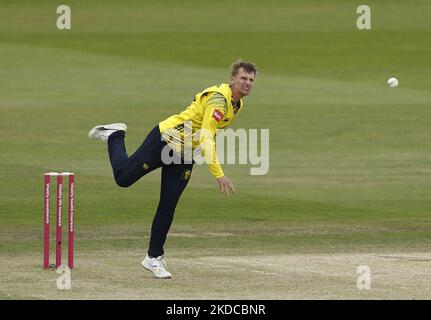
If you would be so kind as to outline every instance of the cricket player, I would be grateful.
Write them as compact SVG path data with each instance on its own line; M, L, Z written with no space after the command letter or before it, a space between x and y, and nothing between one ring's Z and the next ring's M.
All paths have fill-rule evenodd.
M154 127L145 139L141 146L129 157L126 151L124 142L127 126L122 123L99 125L90 130L88 135L92 139L107 142L109 156L115 180L120 187L128 187L150 172L161 167L161 190L159 204L152 225L148 252L141 264L146 269L150 271L158 278L171 278L171 273L166 270L166 264L163 258L164 252L164 244L173 219L176 206L182 193L190 179L196 154L203 156L218 184L221 192L227 195L235 194L235 186L224 173L216 156L216 145L215 141L216 131L228 127L243 108L242 98L250 94L253 86L257 71L256 66L252 63L239 60L232 65L229 85L225 83L210 87L195 95L194 99L188 108L179 114L171 116Z

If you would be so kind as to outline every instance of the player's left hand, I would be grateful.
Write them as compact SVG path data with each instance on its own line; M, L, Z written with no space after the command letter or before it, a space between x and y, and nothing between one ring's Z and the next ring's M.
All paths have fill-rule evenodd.
M236 194L236 191L234 186L227 176L223 176L223 177L217 179L218 184L219 182L220 192L225 194L225 195L229 196L232 194Z

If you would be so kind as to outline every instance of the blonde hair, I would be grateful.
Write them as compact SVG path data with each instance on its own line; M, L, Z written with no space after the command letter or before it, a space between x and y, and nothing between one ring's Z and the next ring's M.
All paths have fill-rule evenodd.
M243 59L239 59L231 65L231 76L236 76L234 75L238 74L240 68L243 68L244 71L248 73L254 73L256 76L257 72L257 69L255 64L251 62L247 62L242 60Z

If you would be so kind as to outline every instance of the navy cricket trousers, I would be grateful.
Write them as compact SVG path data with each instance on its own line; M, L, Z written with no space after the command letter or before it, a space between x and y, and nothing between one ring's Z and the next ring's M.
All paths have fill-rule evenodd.
M152 224L148 255L152 257L157 257L163 255L164 251L163 247L170 227L172 223L176 206L183 191L187 185L193 168L193 163L185 163L181 160L181 164L163 164L161 157L162 149L166 146L166 142L162 140L158 125L148 134L140 147L129 157L126 151L124 141L125 135L125 131L118 131L111 134L108 140L108 150L111 164L115 180L118 185L122 187L128 187L150 172L161 167L161 187L159 204Z

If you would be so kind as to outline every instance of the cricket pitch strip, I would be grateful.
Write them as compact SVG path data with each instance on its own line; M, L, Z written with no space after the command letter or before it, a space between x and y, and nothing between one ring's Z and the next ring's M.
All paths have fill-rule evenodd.
M213 256L209 255L192 256L186 251L171 253L167 257L168 270L173 273L173 278L168 280L156 279L139 265L144 253L134 250L107 250L78 253L76 258L79 262L71 274L71 290L59 290L56 285L58 274L54 271L48 271L41 269L39 255L27 255L1 256L2 264L0 287L0 298L5 299L176 299L271 299L279 300L298 299L431 299L431 279L428 274L431 269L431 253L421 252L387 252L365 253L301 254L239 255ZM360 288L358 266L369 266L369 288Z

